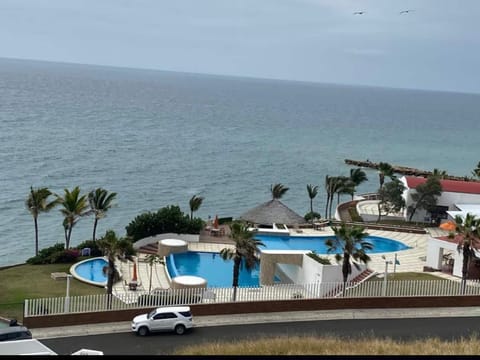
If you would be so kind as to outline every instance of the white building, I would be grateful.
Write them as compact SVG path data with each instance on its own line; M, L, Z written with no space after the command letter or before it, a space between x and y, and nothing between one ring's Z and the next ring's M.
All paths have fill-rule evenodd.
M465 208L471 205L480 205L480 182L468 181L446 180L440 180L442 188L442 193L437 200L437 205L434 211L428 212L424 209L417 209L411 221L426 222L438 224L444 219L448 219L450 211L461 211L459 203ZM411 194L414 193L417 186L427 181L427 179L423 177L405 176L399 179L404 185L406 189L403 194L406 204L404 211L404 216L407 220L409 214L407 213L409 206L414 204Z

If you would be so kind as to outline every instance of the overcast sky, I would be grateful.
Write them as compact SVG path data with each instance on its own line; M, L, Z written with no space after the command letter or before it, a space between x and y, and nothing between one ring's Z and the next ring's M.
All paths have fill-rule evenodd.
M347 84L356 84L480 93L479 73L480 69L480 0L474 0L7 0L0 0L0 57L30 59L216 74ZM363 15L354 15L355 11L364 11ZM399 12L412 9L407 14Z

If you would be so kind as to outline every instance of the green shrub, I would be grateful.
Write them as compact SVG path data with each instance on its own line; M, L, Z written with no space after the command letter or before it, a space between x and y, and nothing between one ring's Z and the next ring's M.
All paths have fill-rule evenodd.
M329 258L327 257L322 257L317 254L313 249L310 253L306 253L308 254L306 255L310 257L321 264L326 265L331 265L331 262Z
M178 206L171 205L160 209L156 212L147 212L139 215L126 226L126 233L134 242L141 239L163 233L192 234L199 234L201 229L204 227L204 222L198 218L191 220L189 215L182 212Z
M50 259L50 263L54 264L59 263L72 263L76 261L79 256L80 252L76 249L66 249L68 250L64 250L53 253L49 258Z
M321 217L321 215L319 213L315 212L307 212L309 213L305 214L304 219L308 222L309 222L313 219L320 219Z
M361 216L358 213L356 209L356 207L349 207L348 210L350 216L352 220L352 221L357 222L363 222L363 220Z
M90 248L90 254L92 257L96 257L104 255L103 254L101 250L98 246L98 245L97 241L90 240L86 240L78 245L76 248L77 249L81 251L82 249L86 248Z
M61 244L56 244L50 247L45 248L40 250L37 256L35 256L26 260L27 263L33 265L43 264L47 264L51 263L51 257L54 253L58 253L59 252L64 251L64 245L63 243Z

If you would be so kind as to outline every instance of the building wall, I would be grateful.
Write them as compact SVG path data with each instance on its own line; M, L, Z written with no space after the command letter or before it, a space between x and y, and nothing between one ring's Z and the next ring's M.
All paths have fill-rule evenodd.
M480 194L455 193L453 192L442 192L441 196L439 196L437 201L437 205L442 206L448 206L448 210L456 210L455 204L480 204ZM416 193L416 190L407 188L403 194L406 204L404 211L404 215L405 219L408 219L407 212L408 207L414 204L411 195L412 193ZM414 215L411 221L416 221L423 222L428 213L423 209L418 209ZM406 178L402 176L401 180L403 184L407 187Z
M462 277L462 272L463 254L458 252L456 244L447 242L432 237L428 239L427 246L426 266L430 267L434 269L441 269L443 262L443 256L446 251L452 251L453 255L454 263L452 274L453 275L458 277Z
M285 274L296 284L305 284L325 282L343 282L342 266L339 264L324 265L304 254L302 266L300 266L289 264L280 264L278 265ZM362 264L359 271L355 266L352 266L352 273L348 276L348 281L351 281L367 268L367 266Z

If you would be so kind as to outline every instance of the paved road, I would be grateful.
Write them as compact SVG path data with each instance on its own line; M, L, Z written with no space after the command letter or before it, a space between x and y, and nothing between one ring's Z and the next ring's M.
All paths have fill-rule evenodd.
M122 329L117 328L114 333L93 334L86 336L74 336L40 339L40 341L61 355L69 354L82 348L86 348L103 351L105 355L167 355L184 346L217 340L228 341L265 337L274 337L282 335L312 335L316 336L331 335L350 338L360 336L389 337L401 340L435 337L447 340L467 337L480 329L480 318L476 316L469 316L461 315L457 317L426 317L374 319L370 318L348 319L332 319L326 320L261 323L251 323L238 325L220 325L212 323L205 326L199 326L189 333L183 336L167 333L160 333L145 337L139 337L129 331L128 324Z

